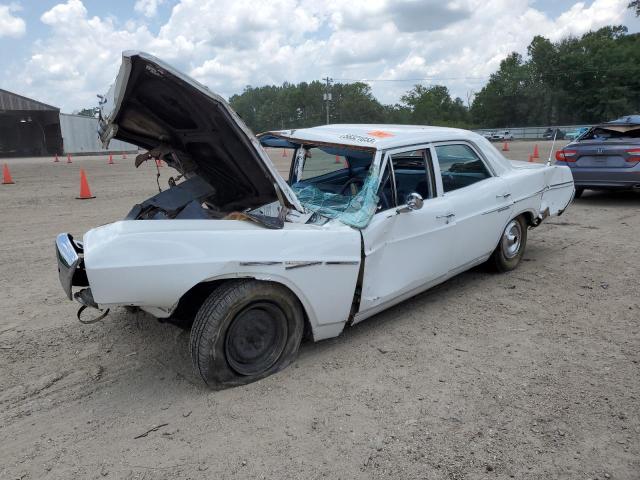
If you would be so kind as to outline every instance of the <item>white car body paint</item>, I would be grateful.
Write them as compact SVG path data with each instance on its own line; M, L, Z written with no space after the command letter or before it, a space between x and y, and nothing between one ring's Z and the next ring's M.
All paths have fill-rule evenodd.
M569 204L574 192L571 174L568 168L506 160L486 139L471 132L437 127L400 127L373 125L337 125L280 133L292 140L338 142L340 134L362 135L368 131L379 130L395 134L392 138L372 141L379 153L374 161L380 169L386 151L399 151L440 142L467 142L480 152L493 173L493 177L451 192L443 193L440 175L436 175L437 197L426 200L421 210L398 214L395 208L376 214L368 226L360 231L333 220L321 226L287 222L282 230L270 230L249 222L237 220L167 220L121 221L90 230L84 237L85 268L96 303L102 308L124 305L135 305L158 317L168 317L182 296L192 287L200 282L233 278L253 278L283 283L299 298L306 311L315 341L338 335L349 321L356 323L486 260L498 243L503 229L511 218L526 212L536 219L560 213ZM354 313L352 307L361 261L362 238L364 242L364 271L360 304ZM360 145L356 140L347 140L348 144ZM456 215L450 219L442 218L450 213ZM437 172L437 158L435 154L434 163Z
M240 139L241 153L254 159L245 175L264 187L264 175L286 201L279 197L279 205L291 205L283 227L270 229L253 222L234 219L134 219L115 222L86 232L82 246L73 243L72 237L61 233L57 251L61 281L70 299L72 285L87 286L74 283L75 268L84 268L92 296L89 303L102 309L118 306L137 306L157 317L168 318L186 293L203 282L248 278L280 283L290 289L303 305L315 341L338 335L348 323L356 323L486 260L496 247L509 220L524 213L536 225L547 216L561 214L575 194L571 171L566 167L508 161L487 139L470 131L439 127L384 125L330 125L305 129L268 132L294 144L319 144L356 147L374 153L371 172L378 179L391 154L421 149L431 153L434 184L421 209L400 211L400 206L377 212L366 226L359 230L332 219L321 225L305 223L311 218L291 188L278 173L261 143L221 97L152 56L126 51L119 76L102 104L101 137L106 142L133 127L117 123L131 75L132 58L154 72L181 85L183 96L191 92L209 99L206 108L193 104L199 111L190 114L203 122L198 133L205 136L210 105ZM442 143L461 143L473 148L492 176L460 189L444 192L436 149ZM155 132L141 121L135 127L148 146L154 141ZM229 146L230 138L217 135L211 145L222 148ZM217 160L214 154L201 155L199 168ZM234 165L226 164L225 176L232 175ZM227 162L241 157L226 156Z
M321 226L286 223L282 230L270 230L245 221L232 220L146 220L142 221L120 221L91 230L84 236L85 266L95 301L103 308L119 305L135 305L158 317L168 317L182 295L198 283L229 278L255 278L284 284L300 299L314 329L314 339L339 335L348 319L360 264L360 236L358 231L336 222Z

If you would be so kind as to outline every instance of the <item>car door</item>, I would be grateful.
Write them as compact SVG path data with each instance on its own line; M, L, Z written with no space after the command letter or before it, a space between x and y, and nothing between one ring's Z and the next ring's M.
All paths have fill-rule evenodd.
M505 225L510 218L512 207L512 196L506 181L494 174L486 161L475 146L465 142L434 143L434 152L440 174L444 196L450 203L455 219L455 235L451 242L455 252L456 264L453 268L453 273L465 270L474 264L478 263L490 255L497 245Z
M452 246L454 221L450 201L438 193L431 151L426 145L418 148L392 150L385 155L379 193L381 200L378 211L370 223L362 232L365 259L359 312L355 319L356 322L445 279L449 271L453 250ZM411 210L406 201L407 195L417 193L423 198L422 208Z

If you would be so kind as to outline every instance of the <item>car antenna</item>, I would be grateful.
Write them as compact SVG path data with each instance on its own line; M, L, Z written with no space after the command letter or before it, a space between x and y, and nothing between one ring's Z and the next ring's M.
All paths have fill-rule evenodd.
M554 132L554 136L553 141L546 165L549 166L551 166L551 159L553 152L556 140L557 132L558 134L558 129L556 128Z

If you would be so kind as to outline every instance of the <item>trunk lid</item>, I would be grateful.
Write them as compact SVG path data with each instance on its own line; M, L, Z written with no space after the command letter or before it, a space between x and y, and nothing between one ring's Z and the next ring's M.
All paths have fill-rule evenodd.
M258 207L277 200L285 207L303 211L298 199L278 172L255 136L224 99L201 84L154 57L142 52L129 51L123 53L123 61L115 82L105 96L101 98L99 126L99 135L105 147L112 138L125 141L146 149L173 153L177 161L170 164L188 176L195 174L205 179L216 190L208 202L225 211L241 210Z
M634 144L630 143L615 142L608 142L605 144L599 141L591 141L587 140L568 147L566 149L572 149L577 151L576 159L574 167L600 168L628 168L633 167L636 163L627 161L627 157L629 157L628 150L640 147L639 143Z

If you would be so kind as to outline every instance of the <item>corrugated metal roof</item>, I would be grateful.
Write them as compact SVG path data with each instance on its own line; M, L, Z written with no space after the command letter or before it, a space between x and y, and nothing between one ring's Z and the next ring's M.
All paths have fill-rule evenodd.
M59 111L60 109L26 97L1 89L0 90L0 110L11 111L35 111L33 110L42 111Z

